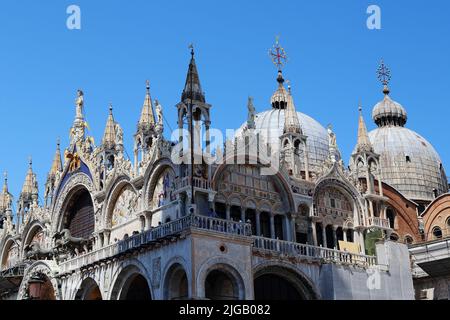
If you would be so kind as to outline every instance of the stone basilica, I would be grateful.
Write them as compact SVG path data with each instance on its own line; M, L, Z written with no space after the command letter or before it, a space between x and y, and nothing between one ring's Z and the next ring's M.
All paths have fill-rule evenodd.
M163 109L157 100L152 101L148 82L134 138L134 154L132 159L125 158L122 131L110 108L101 144L97 147L87 134L82 90L77 91L74 122L70 132L70 143L61 153L59 142L45 183L44 202L39 204L37 180L30 161L21 193L15 201L9 192L6 175L0 198L0 299L61 299L65 300L142 299L414 299L425 285L428 275L410 258L414 246L444 239L449 233L450 202L446 176L438 154L427 140L406 127L407 115L405 108L393 100L388 87L390 70L382 63L378 72L384 86L380 101L374 106L372 116L378 128L368 133L360 108L354 149L349 164L345 167L332 128L325 128L310 116L297 111L290 88L285 85L280 61L282 49L277 43L274 47L278 71L276 87L266 111L257 113L250 98L248 102L248 118L236 132L237 136L211 151L210 133L212 105L208 103L202 89L193 50L180 102L176 106L178 113L178 127L191 133L191 142L181 133L178 141L168 141L164 136ZM195 132L205 131L205 153L224 160L207 163L204 158L192 164L183 149L188 145L202 145ZM279 154L272 174L264 174L268 158ZM254 160L248 151L257 145L258 158ZM416 277L418 268L424 273L421 280ZM17 212L12 212L12 202L17 201ZM191 152L191 160L199 154Z

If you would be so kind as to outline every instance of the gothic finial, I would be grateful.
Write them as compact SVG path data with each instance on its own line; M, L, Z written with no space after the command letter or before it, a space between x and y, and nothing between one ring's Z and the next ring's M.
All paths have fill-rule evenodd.
M112 116L113 107L111 101L109 104L109 112Z
M191 57L193 58L195 53L194 52L194 47L193 43L190 43L188 48L191 50Z
M291 84L290 80L286 80L287 85L288 87L288 91L290 95L291 93Z
M32 168L32 157L30 154L29 159L29 167Z
M358 126L357 147L356 151L359 152L373 152L373 147L370 141L366 125L363 117L362 110L362 105L360 100L358 104L359 115Z
M150 84L149 80L146 80L146 89L148 93L150 89Z
M383 87L383 92L386 96L387 95L390 93L388 86L391 79L391 74L390 70L385 64L383 59L382 59L379 66L377 70L377 77L378 79L382 84L384 88Z
M58 150L60 147L60 138L58 137L56 142Z

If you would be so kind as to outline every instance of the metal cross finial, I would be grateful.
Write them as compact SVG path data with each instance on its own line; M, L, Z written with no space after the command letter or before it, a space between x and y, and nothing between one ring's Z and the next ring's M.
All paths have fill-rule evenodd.
M60 139L58 136L56 143L57 141L57 146L59 149L60 145Z
M194 54L194 47L193 43L190 43L188 48L191 50L191 55L193 58Z
M381 83L385 86L387 86L389 83L391 79L391 74L390 70L384 63L383 59L382 58L380 65L377 70L377 77Z
M150 88L150 84L149 80L146 80L146 86L147 92Z
M8 178L8 174L7 171L4 171L3 176L4 176L5 184Z
M276 41L273 47L269 51L269 55L271 58L275 66L277 66L278 70L281 71L287 61L287 56L283 47L280 46L279 41L279 36L276 36Z
M30 154L29 159L29 165L31 169L32 163L32 157Z
M361 112L362 112L362 104L360 99L358 102L358 111Z

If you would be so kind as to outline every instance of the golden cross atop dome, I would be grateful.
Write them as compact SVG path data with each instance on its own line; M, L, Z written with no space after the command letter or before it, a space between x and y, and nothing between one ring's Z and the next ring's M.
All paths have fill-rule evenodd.
M275 43L271 49L269 49L269 56L271 57L272 61L279 71L283 68L287 61L287 57L286 53L284 49L279 43L279 36L276 37L276 41Z

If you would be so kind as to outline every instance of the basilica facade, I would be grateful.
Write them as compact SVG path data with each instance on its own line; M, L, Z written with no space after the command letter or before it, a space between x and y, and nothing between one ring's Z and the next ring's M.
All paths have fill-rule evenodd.
M369 133L360 108L355 117L359 127L355 135L356 144L347 166L341 157L335 133L306 114L297 111L291 90L285 83L280 63L273 93L267 110L257 113L251 97L248 102L248 116L233 138L225 141L222 146L213 146L210 130L213 117L213 106L207 102L192 51L184 88L177 106L179 141L169 141L164 135L164 112L160 102L152 100L148 82L134 138L134 152L130 159L125 155L122 129L110 108L101 144L97 146L86 130L84 93L79 89L75 103L75 118L70 133L70 144L62 149L58 143L43 192L44 203L39 202L37 177L30 162L21 193L16 199L9 191L6 176L0 199L0 299L60 299L64 300L143 299L414 299L413 277L408 246L424 242L444 232L449 221L446 215L435 221L427 218L445 205L448 185L443 165L438 154L427 140L406 127L407 115L405 108L390 97L388 68L382 63L379 73L384 89L372 115L377 128ZM12 211L12 201L17 201L16 212ZM275 54L281 49L277 43Z

